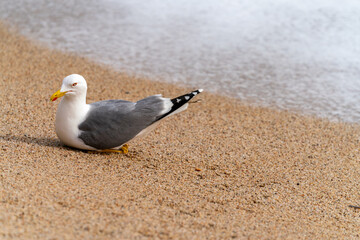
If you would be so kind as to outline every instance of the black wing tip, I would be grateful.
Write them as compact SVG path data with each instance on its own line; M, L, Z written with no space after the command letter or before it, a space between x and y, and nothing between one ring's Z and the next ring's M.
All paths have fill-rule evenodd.
M194 97L198 94L202 92L204 90L202 89L198 89L186 94L182 95L175 98L171 99L171 101L173 105L170 111L166 113L156 120L157 121L169 115L174 112L178 109L180 108L187 103Z
M196 90L195 90L188 94L189 95L193 94L195 96L200 93L203 92L203 89L198 89Z
M203 90L203 89L199 89L195 90L187 94L182 95L172 99L171 100L175 106L178 105L182 105L188 102L189 101L198 94L199 94L204 91Z

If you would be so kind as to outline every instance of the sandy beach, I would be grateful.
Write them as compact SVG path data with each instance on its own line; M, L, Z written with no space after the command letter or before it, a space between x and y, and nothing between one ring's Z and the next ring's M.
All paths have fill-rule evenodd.
M108 99L124 99L134 101L153 94L162 94L166 97L175 97L193 89L128 76L84 58L50 49L28 40L0 23L0 145L0 239L356 239L360 238L360 210L350 206L360 206L360 129L358 124L336 123L321 119L258 107L250 106L237 100L211 94L206 91L196 98L202 101L190 105L187 111L167 119L154 131L145 138L129 143L129 154L91 153L67 148L60 143L55 133L54 122L58 101L50 102L49 98L59 88L64 77L73 73L82 74L88 81L88 103Z

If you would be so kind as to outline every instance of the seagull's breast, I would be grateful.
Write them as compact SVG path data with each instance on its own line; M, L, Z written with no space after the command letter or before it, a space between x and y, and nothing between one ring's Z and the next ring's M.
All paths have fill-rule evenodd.
M65 145L81 149L94 150L94 148L86 145L78 136L80 135L80 131L78 127L85 119L91 107L87 104L77 104L68 100L64 98L61 101L57 109L55 125L56 133L59 138Z

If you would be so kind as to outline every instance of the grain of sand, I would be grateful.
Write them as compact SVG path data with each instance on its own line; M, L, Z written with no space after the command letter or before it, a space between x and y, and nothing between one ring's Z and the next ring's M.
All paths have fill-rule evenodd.
M174 97L189 90L171 85L128 76L80 57L49 49L28 40L0 24L0 113L1 117L0 136L0 239L231 239L320 239L339 238L354 239L360 237L360 211L348 205L360 205L360 176L359 145L360 129L357 124L334 123L325 120L257 107L252 107L235 100L207 93L199 95L200 103L190 105L188 110L163 122L157 129L145 138L131 143L129 155L89 153L70 149L61 145L54 131L55 114L58 102L49 102L50 95L58 89L63 78L72 73L82 74L89 82L88 102L116 98L136 100L149 95L161 93L167 97Z

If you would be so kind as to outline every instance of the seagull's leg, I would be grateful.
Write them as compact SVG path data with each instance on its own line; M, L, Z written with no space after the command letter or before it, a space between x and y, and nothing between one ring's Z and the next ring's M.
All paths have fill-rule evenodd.
M120 148L123 153L126 154L128 153L128 146L129 145L125 144Z
M129 145L125 144L119 149L108 149L100 150L100 152L113 152L127 154L128 152L128 146Z

